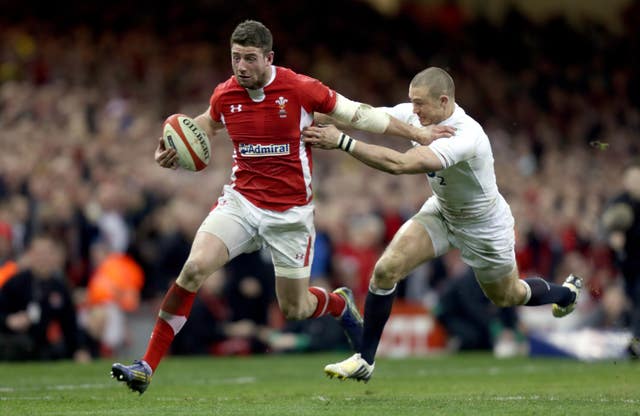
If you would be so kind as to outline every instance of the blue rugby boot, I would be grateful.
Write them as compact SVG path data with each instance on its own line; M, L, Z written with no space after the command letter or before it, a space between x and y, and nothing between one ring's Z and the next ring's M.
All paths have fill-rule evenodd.
M120 363L113 363L110 375L118 381L123 382L133 391L136 391L140 394L144 393L151 381L153 372L150 366L143 360L134 360L133 364L129 366L126 366Z
M345 301L345 309L341 316L337 318L339 321L344 331L353 350L356 352L360 351L363 329L363 320L357 307L351 289L344 287L340 287L332 292L342 297Z

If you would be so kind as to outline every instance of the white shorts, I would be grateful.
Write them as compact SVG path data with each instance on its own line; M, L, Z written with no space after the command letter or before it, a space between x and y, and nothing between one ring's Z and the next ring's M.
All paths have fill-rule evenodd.
M204 220L198 231L210 233L220 238L227 247L230 260L241 254L258 250L264 246L270 249L276 276L291 278L307 278L310 274L310 268L313 258L313 244L315 239L314 216L314 207L312 203L302 206L293 207L283 212L268 210L257 207L228 185L224 185L222 194L215 207Z
M509 206L501 196L495 206L484 218L470 222L461 222L456 223L448 222L442 214L436 197L432 196L425 203L420 210L412 219L423 225L429 234L432 240L436 257L443 255L453 247L458 248L461 253L462 260L473 269L478 281L485 283L494 282L510 274L516 266L515 249L514 220Z

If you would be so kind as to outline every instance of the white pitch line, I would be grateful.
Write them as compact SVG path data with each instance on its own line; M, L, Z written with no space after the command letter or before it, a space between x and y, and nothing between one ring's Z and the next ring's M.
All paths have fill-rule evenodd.
M87 383L83 383L81 384L61 384L48 386L36 387L0 387L0 392L5 393L12 393L30 391L54 390L55 391L75 390L84 389L103 389L117 387L116 383L93 383L95 384Z
M111 389L120 388L120 384L113 382L115 383L96 383L66 384L60 384L48 386L36 387L0 387L0 393L13 393L35 391L62 391L86 389ZM257 379L251 376L246 376L244 377L240 377L224 379L202 380L193 384L209 385L222 384L248 384L255 383Z
M528 364L527 365L508 367L507 368L494 366L490 367L473 367L450 369L428 368L422 368L417 371L417 375L422 376L458 375L479 375L477 374L495 375L513 373L525 373L529 374L534 373L548 372L553 371L544 367Z
M527 396L518 395L516 396L498 396L488 397L484 396L467 398L467 401L526 401L530 400L535 401L559 401L560 397L550 396L549 397L537 395ZM616 399L600 397L601 398L595 398L581 399L581 401L592 403L624 403L635 404L640 403L640 399L626 399L624 398Z
M250 376L239 377L222 379L212 379L200 380L190 383L193 384L203 385L216 384L249 384L254 383L257 381L256 377Z
M94 384L86 383L81 384L71 385L54 385L45 387L48 390L67 390L84 389L105 388L109 388L113 387L113 383L98 383Z
M51 396L20 396L16 397L0 397L0 401L48 401L53 400L55 399Z

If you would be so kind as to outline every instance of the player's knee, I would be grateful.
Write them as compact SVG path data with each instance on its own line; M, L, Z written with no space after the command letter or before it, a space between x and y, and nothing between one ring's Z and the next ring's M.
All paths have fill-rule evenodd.
M204 267L197 261L192 259L188 259L186 263L185 263L178 279L181 286L187 290L193 291L197 291L200 287L203 281L208 277L208 273L206 272Z
M381 287L391 287L404 277L401 271L401 265L398 257L392 254L384 256L376 263L373 276L376 286Z
M308 312L300 305L288 303L285 304L281 303L280 308L284 316L288 320L302 320L308 318Z
M507 307L514 306L518 305L517 298L513 293L509 292L502 292L498 293L489 294L488 296L492 303L499 307Z

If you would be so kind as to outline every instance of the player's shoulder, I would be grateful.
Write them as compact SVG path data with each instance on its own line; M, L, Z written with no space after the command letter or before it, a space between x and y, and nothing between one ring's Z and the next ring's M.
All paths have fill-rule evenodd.
M225 81L219 83L215 88L212 94L209 102L211 107L214 111L219 111L219 106L224 103L230 100L235 102L243 99L246 94L242 94L244 88L240 86L234 76L232 76Z
M306 74L298 73L293 70L289 68L280 66L275 66L276 74L276 80L297 84L319 83L320 81Z
M220 95L226 92L237 90L242 88L237 82L233 75L226 80L220 83L215 87L214 91L214 95Z
M464 111L464 109L458 105L456 105L456 109L454 115L451 119L449 125L456 128L459 134L470 135L475 136L479 138L486 137L486 134L481 124L470 115Z

